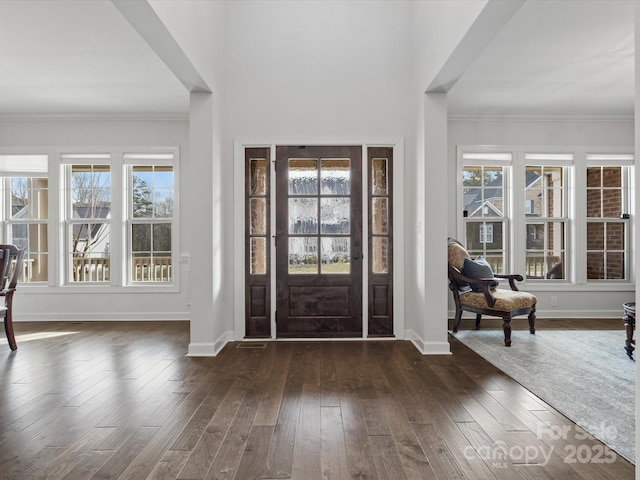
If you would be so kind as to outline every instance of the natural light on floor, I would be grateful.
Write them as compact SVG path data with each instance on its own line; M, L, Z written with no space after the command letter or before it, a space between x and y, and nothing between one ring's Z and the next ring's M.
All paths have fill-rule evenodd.
M62 336L76 334L80 332L40 332L38 333L27 334L21 335L16 335L16 340L18 343L31 341Z

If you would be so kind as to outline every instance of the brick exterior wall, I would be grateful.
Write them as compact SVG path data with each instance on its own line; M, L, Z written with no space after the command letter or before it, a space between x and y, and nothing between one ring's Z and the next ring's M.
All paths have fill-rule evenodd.
M611 221L603 223L587 222L587 279L624 279L624 252L625 224L620 221ZM587 171L587 218L619 218L622 213L622 167L589 167Z

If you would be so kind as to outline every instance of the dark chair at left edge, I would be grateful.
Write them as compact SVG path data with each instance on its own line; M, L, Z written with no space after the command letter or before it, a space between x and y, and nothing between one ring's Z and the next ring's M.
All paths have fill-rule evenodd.
M14 245L8 244L0 244L0 259L1 263L0 270L0 297L4 297L4 304L0 306L0 315L4 320L5 331L9 345L12 350L17 350L17 346L14 333L12 313L13 297L19 279L22 272L22 268L25 252Z

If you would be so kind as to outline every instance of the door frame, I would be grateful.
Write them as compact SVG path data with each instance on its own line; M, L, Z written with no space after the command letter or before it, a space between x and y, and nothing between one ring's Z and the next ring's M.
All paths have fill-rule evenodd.
M245 340L245 251L244 247L245 225L245 159L244 152L245 148L271 148L271 160L275 160L276 146L316 145L321 146L343 145L362 146L362 166L366 165L368 147L392 147L394 160L393 169L393 222L394 234L393 265L393 298L394 338L405 339L404 300L404 246L405 237L404 200L404 139L397 137L304 138L279 137L261 138L234 138L234 195L233 260L234 274L233 278L234 298L234 331L228 334L236 341ZM362 167L363 183L363 239L368 237L367 219L369 214L367 204L367 169ZM362 338L352 338L344 340L361 340L367 338L368 326L368 297L363 294L362 302L363 330ZM367 242L363 242L363 293L368 291L368 253ZM275 309L275 302L271 303L271 339L276 340ZM270 244L271 254L271 274L273 280L275 273L275 245L272 237ZM272 298L275 298L275 281L271 281ZM275 222L275 213L272 207L270 214L270 222ZM275 189L272 189L272 205L275 205ZM271 162L271 173L275 176L275 164Z

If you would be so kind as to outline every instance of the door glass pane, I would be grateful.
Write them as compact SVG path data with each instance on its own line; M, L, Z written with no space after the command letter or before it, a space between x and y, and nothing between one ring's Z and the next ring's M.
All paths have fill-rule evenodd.
M317 159L289 159L289 186L288 191L290 195L318 195L318 174Z
M371 194L374 196L379 195L388 195L388 160L385 158L374 158L372 161L372 190Z
M321 198L321 234L350 234L350 198L346 197L342 198ZM312 232L303 232L307 234Z
M252 196L257 195L266 195L267 164L266 159L250 159L250 175L249 182L250 190L249 194Z
M310 234L317 233L318 229L318 221L317 198L291 198L288 200L289 208L289 234Z
M250 198L250 235L266 235L266 198Z
M327 195L350 195L350 159L321 159L321 193Z
M321 257L322 261L321 268L321 273L326 274L350 274L350 241L348 237L323 237L321 240Z
M251 238L250 251L251 258L250 269L250 274L266 274L266 240L263 236L258 238Z
M318 274L318 242L317 237L293 237L289 239L289 274Z
M388 233L389 221L388 202L388 198L384 197L372 198L372 234L379 235L384 235Z
M372 273L388 273L388 237L372 237Z

